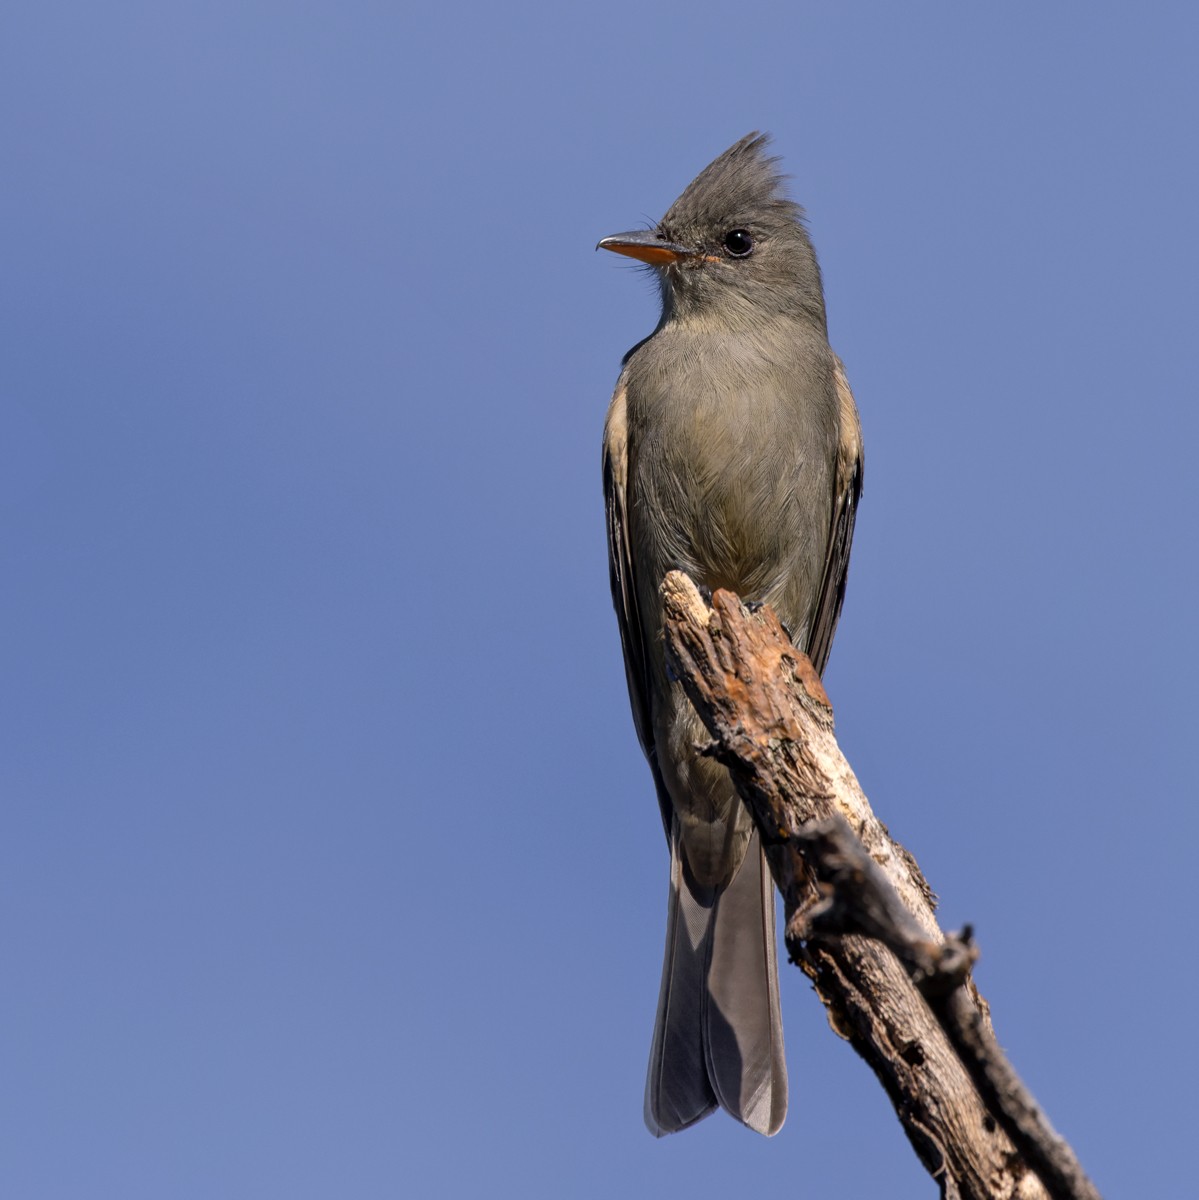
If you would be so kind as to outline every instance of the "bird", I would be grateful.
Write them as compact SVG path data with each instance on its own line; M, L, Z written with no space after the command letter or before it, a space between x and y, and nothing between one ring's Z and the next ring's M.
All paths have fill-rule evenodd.
M800 205L789 199L767 136L754 131L730 146L690 183L655 227L603 237L596 246L646 263L658 281L662 307L657 327L625 355L605 422L602 460L610 576L636 733L652 773L670 854L666 947L644 1101L645 1124L656 1137L688 1128L720 1107L752 1130L772 1137L784 1123L788 1095L775 942L773 885L753 822L724 767L700 752L705 730L664 660L659 587L668 571L682 570L703 589L729 589L747 601L771 605L799 650L823 673L842 606L864 465L860 421L842 362L829 345L821 272Z

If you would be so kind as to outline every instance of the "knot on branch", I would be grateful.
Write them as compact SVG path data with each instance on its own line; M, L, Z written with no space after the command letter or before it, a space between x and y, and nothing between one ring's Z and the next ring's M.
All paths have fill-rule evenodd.
M840 814L825 819L808 821L791 838L815 880L818 898L795 909L788 921L785 936L793 962L799 959L804 941L861 934L886 944L907 967L914 982L926 996L945 995L966 981L978 956L970 927L939 941L930 938L902 902L900 896Z

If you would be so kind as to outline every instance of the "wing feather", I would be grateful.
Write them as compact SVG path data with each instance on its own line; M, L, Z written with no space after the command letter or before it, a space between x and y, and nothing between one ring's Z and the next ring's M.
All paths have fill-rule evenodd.
M618 620L630 701L636 732L654 778L666 837L670 840L672 807L661 776L652 727L652 706L644 629L639 610L631 547L627 500L628 448L625 385L620 380L610 405L604 431L603 458L603 480L609 553L610 587Z
M860 421L842 361L834 355L835 365L834 382L839 405L840 437L836 470L834 503L827 554L819 593L813 617L807 654L820 674L825 669L843 602L857 507L862 488L864 462Z

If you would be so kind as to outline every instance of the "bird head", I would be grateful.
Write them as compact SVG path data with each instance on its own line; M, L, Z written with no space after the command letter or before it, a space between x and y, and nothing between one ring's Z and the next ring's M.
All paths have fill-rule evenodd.
M665 319L698 319L737 325L779 315L809 320L824 331L825 315L819 267L803 221L803 209L784 195L776 159L765 154L768 136L754 132L741 139L712 162L688 186L654 229L617 234L601 240L597 246L648 263L659 274Z

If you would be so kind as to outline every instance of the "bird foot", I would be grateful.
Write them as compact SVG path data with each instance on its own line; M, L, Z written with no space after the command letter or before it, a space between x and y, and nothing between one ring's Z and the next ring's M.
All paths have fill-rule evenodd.
M746 600L742 602L750 614L755 616L759 614L763 608L767 607L767 602L760 600ZM790 642L795 645L795 639L791 630L784 621L777 617L776 612L776 618Z

